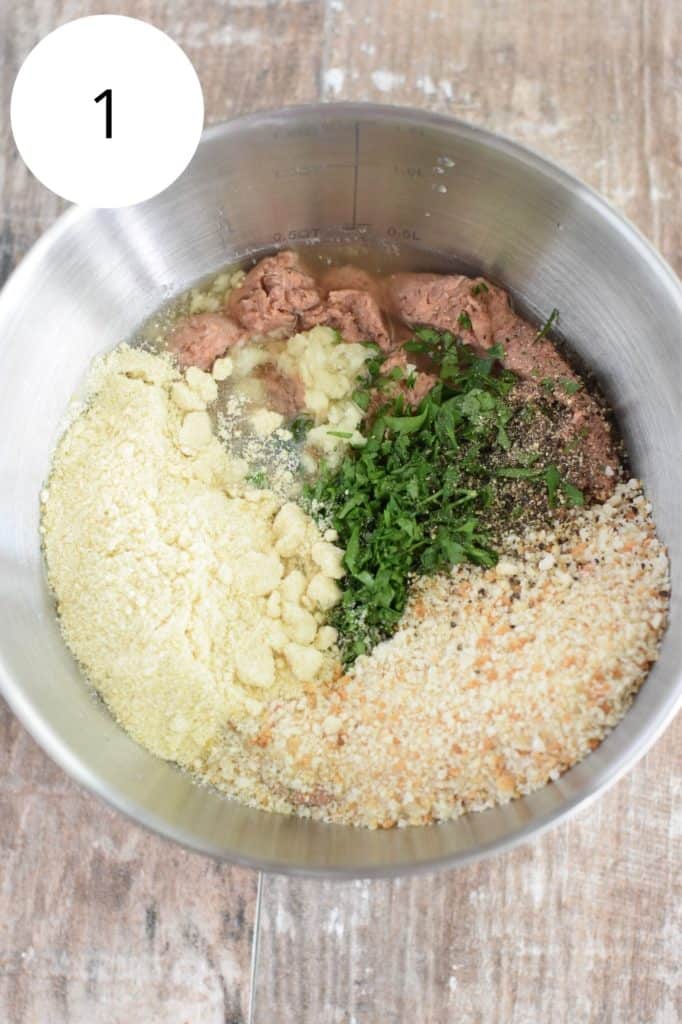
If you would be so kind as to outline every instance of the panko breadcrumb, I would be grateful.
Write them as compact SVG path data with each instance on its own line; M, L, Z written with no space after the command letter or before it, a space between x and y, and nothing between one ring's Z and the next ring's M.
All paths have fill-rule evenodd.
M258 807L371 828L423 824L504 803L545 785L587 755L620 720L656 658L665 624L668 594L668 564L665 549L657 539L648 504L638 481L630 480L604 504L570 512L549 528L506 537L503 556L494 570L461 564L449 574L418 582L399 632L357 663L335 686L315 689L296 699L271 701L263 716L228 728L199 771L202 776L231 795Z

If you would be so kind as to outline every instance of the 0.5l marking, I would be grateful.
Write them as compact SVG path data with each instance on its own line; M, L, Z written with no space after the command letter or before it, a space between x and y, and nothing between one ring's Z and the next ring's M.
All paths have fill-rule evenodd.
M108 88L101 93L93 101L98 104L101 100L105 100L105 139L112 139L113 108L112 89Z

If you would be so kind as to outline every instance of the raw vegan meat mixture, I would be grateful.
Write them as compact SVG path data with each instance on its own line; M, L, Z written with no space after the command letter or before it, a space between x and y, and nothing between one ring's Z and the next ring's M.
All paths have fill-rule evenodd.
M65 640L118 721L138 742L246 804L369 828L425 824L507 801L548 783L595 748L622 716L656 658L668 611L668 564L638 480L628 480L619 443L603 404L548 337L555 314L539 330L518 317L503 290L483 278L422 273L371 274L350 264L312 271L296 253L284 251L260 261L247 272L227 272L181 298L170 321L153 321L139 347L121 346L92 367L86 401L73 410L41 497L44 554Z

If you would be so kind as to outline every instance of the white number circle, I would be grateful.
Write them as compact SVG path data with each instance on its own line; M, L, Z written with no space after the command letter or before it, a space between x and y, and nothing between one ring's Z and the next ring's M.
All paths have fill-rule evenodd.
M39 42L27 57L18 74L11 97L11 125L17 147L28 168L49 189L72 202L93 207L123 207L146 200L163 190L179 176L194 155L203 126L204 109L201 85L192 64L179 46L161 31L140 20L123 16L103 15L82 18L63 25Z

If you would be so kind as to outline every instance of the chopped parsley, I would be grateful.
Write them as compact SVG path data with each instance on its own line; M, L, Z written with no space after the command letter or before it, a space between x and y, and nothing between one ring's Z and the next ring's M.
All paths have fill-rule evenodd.
M305 486L302 503L315 517L336 529L346 571L341 602L331 611L330 622L338 631L340 647L346 666L394 632L403 613L414 577L446 570L456 563L469 562L489 568L498 561L488 527L494 520L498 489L524 480L545 490L547 507L582 505L583 494L563 478L556 465L541 464L539 452L513 453L507 428L520 408L508 398L518 378L499 363L505 351L497 345L481 356L451 333L421 327L404 346L406 351L422 355L439 379L417 407L411 405L404 375L399 386L397 374L382 374L382 355L376 351L365 365L365 377L359 381L353 399L362 409L377 408L359 427L365 444L349 449L339 467L321 467L318 477Z
M558 320L559 316L559 312L557 308L554 308L547 319L534 338L534 343L536 343L546 336L553 326Z
M481 281L475 285L470 289L471 296L477 296L489 292L489 289L485 283Z
M546 484L548 504L550 508L556 508L559 503L559 497L563 497L563 503L570 507L582 506L584 502L584 495L578 488L563 479L557 467L553 464L546 467L536 468L530 466L502 467L497 470L497 476L509 479L541 480Z
M313 418L305 414L300 414L288 425L294 440L298 443L304 441L308 432L314 424Z
M362 389L356 389L351 396L356 405L365 413L368 409L371 397L369 390L364 388Z
M569 378L561 378L560 383L562 388L565 393L570 396L575 394L582 386L581 382L575 379Z
M461 311L458 317L458 325L464 330L472 331L472 322L470 316L466 311Z
M346 575L342 600L330 617L339 632L345 662L349 663L393 632L405 608L411 575L437 572L464 560L490 567L497 560L479 516L490 502L487 454L491 448L509 445L505 427L512 413L506 398L516 378L498 365L496 354L480 357L448 332L417 330L407 349L428 355L439 370L439 380L415 410L402 394L392 394L377 411L371 422L363 426L367 443L349 453L337 469L325 470L306 489L304 501L316 515L333 525L345 550ZM366 391L386 386L379 366L371 369Z
M556 386L559 385L565 394L571 396L577 393L582 388L582 383L578 380L571 378L544 378L540 381L542 388L549 393L553 393Z
M260 469L250 473L246 478L246 482L252 486L259 489L265 489L269 487L269 479L267 474L264 470Z

